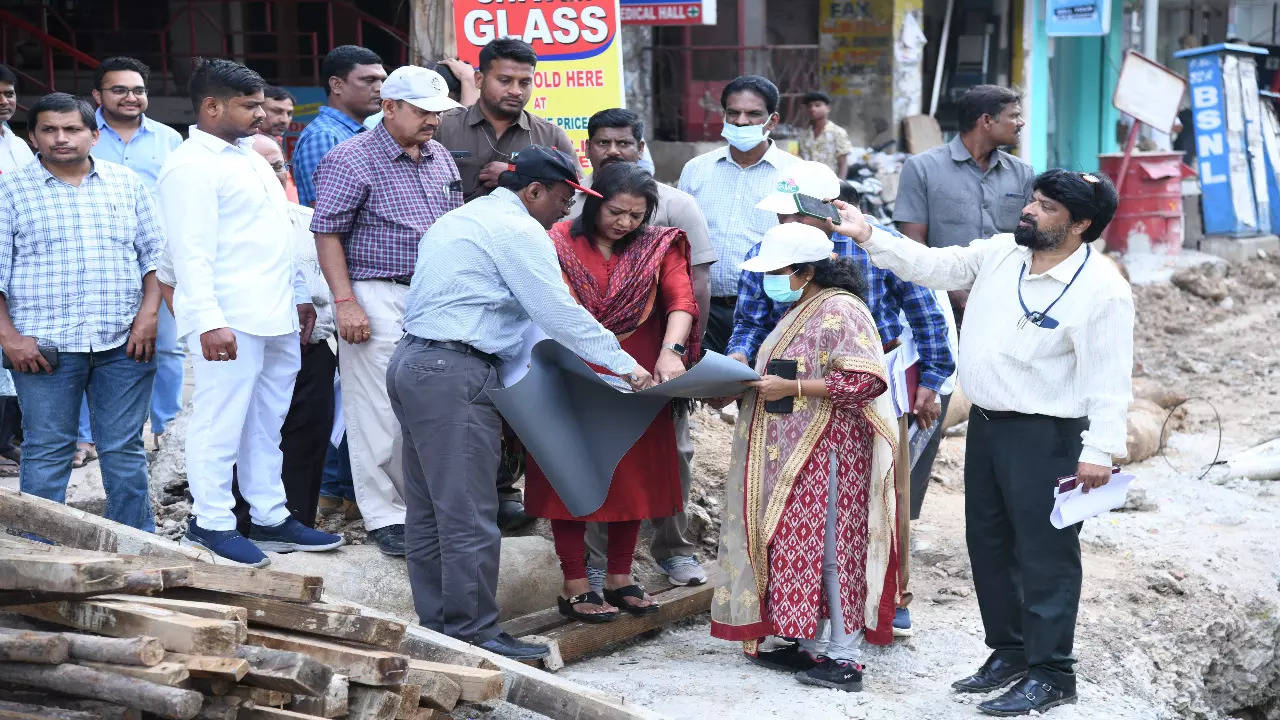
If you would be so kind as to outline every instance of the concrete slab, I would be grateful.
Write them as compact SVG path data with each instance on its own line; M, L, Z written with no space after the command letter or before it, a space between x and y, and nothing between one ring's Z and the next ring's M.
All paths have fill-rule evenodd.
M1128 252L1123 257L1123 262L1129 274L1131 283L1135 285L1149 285L1169 282L1174 272L1181 269L1206 264L1225 264L1227 261L1218 256L1194 250L1183 249L1180 253L1174 254L1146 252Z
M1212 235L1207 235L1200 242L1199 251L1220 257L1232 262L1239 262L1255 258L1260 250L1269 253L1280 253L1280 238L1275 235L1269 235L1250 237L1236 237Z

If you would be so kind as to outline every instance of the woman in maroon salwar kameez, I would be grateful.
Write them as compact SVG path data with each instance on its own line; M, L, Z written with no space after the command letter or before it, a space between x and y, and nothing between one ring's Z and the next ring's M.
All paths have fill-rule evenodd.
M674 228L646 226L659 200L653 177L632 163L614 162L596 171L592 185L602 198L587 196L581 217L555 225L550 231L567 284L575 298L620 339L621 347L662 382L684 373L687 358L697 358L697 339L689 337L698 311L690 277L689 246L684 231ZM632 559L641 520L671 516L683 508L672 411L660 411L640 439L617 465L604 505L586 517L572 516L531 457L528 461L525 492L526 510L530 516L549 518L565 581L559 607L562 614L593 623L614 619L619 608L637 615L657 611L657 605L631 577ZM608 522L607 571L603 598L590 589L587 579L585 538L586 522Z

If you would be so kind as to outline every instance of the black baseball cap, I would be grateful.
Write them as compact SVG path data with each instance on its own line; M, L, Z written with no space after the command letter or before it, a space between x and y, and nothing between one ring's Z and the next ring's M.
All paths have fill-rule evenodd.
M601 194L578 183L578 175L574 159L570 155L559 149L538 145L532 145L519 151L513 158L513 162L507 165L508 170L529 179L544 182L562 181L576 189L599 198Z

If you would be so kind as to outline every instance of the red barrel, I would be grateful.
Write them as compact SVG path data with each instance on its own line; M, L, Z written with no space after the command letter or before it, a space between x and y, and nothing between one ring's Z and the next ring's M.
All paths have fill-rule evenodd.
M1134 152L1131 157L1115 216L1102 235L1109 251L1127 252L1132 244L1138 249L1148 245L1152 251L1177 254L1183 245L1183 224L1182 179L1196 173L1182 163L1183 154L1179 152ZM1119 186L1119 173L1125 157L1122 153L1098 155L1100 170Z

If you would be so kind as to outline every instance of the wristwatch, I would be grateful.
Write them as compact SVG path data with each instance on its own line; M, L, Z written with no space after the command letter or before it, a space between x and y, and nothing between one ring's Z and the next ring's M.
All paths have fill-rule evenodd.
M671 350L680 356L684 356L686 352L686 346L678 343L673 343L669 344L662 345L662 350Z

